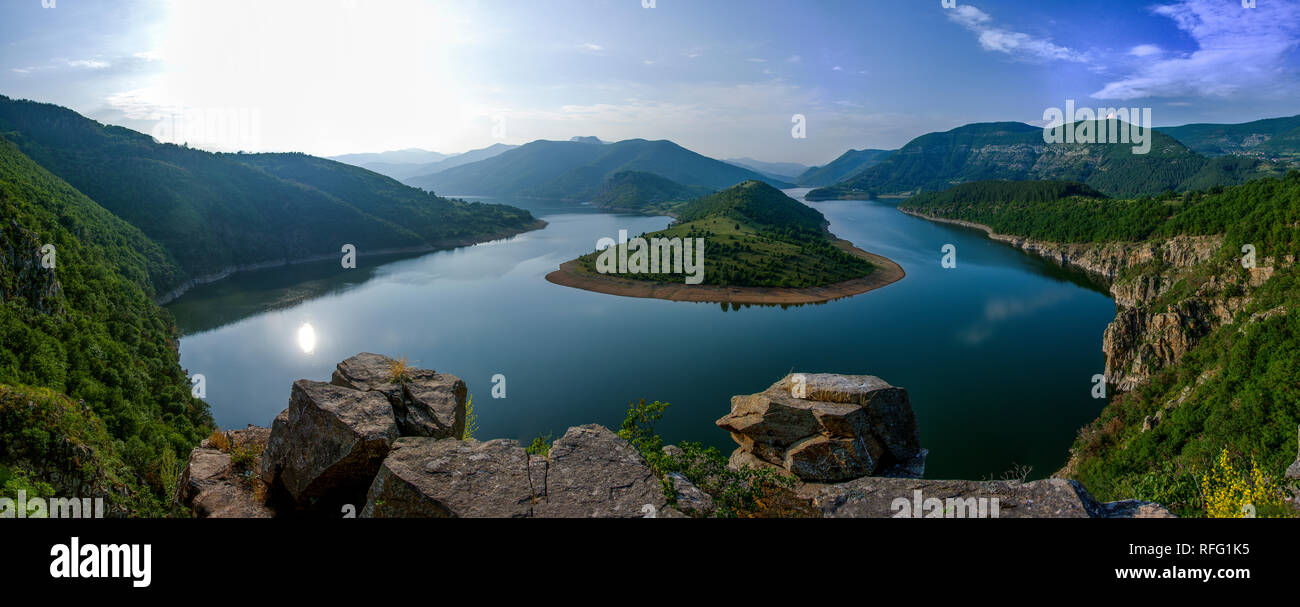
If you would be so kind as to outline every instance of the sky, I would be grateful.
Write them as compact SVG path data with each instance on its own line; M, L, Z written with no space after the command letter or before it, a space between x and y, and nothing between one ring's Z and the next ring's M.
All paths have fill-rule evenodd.
M1157 127L1199 122L1237 122L1300 114L1300 0L1203 0L798 0L0 0L0 94L64 105L97 120L211 150L298 151L322 156L412 148L451 153L498 144L594 135L608 141L633 138L669 139L707 156L820 165L851 149L896 149L919 135L975 122L1014 121L1043 124L1044 111L1072 100L1082 107L1151 107ZM806 138L792 136L794 115L803 116Z

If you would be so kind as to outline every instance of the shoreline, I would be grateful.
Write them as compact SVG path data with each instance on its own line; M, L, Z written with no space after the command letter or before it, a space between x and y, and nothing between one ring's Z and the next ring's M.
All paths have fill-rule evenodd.
M737 287L710 285L689 285L678 283L658 283L582 273L575 270L577 259L566 262L545 277L547 281L557 285L616 296L696 303L724 303L762 305L791 305L824 303L858 295L896 283L907 275L895 261L859 249L847 241L836 239L836 245L856 256L868 260L875 266L875 270L866 276L821 287L798 288L778 287Z
M163 307L175 301L194 288L208 284L218 282L236 274L323 261L340 258L340 253L330 253L292 259L267 261L224 268L220 271L202 276L188 279L172 290L152 298L156 306ZM543 229L548 225L545 221L539 219L519 230L506 230L490 234L482 240L445 240L419 246L392 248L365 252L364 256L358 251L358 258L407 254L430 253L504 240L526 233Z

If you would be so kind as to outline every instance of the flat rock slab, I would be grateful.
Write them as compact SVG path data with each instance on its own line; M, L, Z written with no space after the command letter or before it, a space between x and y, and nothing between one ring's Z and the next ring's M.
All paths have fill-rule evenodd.
M520 518L533 516L544 479L544 469L529 465L530 456L513 440L497 440L484 442L412 437L397 439L370 487L362 516L376 518Z
M552 445L549 454L544 499L537 512L537 516L553 518L643 518L650 511L661 511L667 503L662 484L644 459L633 446L606 428L596 425L573 427Z
M305 508L322 499L358 505L398 435L396 420L387 398L378 392L364 392L320 382L301 380L293 385L289 408L276 419L263 460L264 479L287 492L299 508Z
M1049 479L1023 483L1016 481L951 481L868 477L820 489L813 497L813 504L826 518L1120 518L1172 516L1168 511L1157 505L1140 502L1097 503L1077 481Z

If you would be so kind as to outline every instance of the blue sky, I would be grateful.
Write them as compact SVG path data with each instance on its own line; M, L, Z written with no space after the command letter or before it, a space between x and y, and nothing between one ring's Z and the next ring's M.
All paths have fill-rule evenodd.
M196 109L255 111L256 144L237 147L327 155L417 147L452 153L491 144L594 135L610 141L634 137L674 140L705 155L822 164L850 148L894 148L923 133L981 121L1012 120L1041 124L1044 109L1065 105L1151 107L1157 126L1199 122L1239 122L1300 113L1300 0L1257 0L1254 8L1243 8L1241 0L959 0L949 9L939 0L657 0L647 9L640 0L128 0L124 1L56 0L50 9L39 0L1 0L0 5L0 94L62 104L101 121L152 132L162 120ZM790 137L792 115L807 116L807 139Z

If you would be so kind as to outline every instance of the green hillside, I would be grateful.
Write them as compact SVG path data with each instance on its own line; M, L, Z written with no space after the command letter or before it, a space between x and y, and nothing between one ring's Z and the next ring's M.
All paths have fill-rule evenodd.
M298 155L213 154L176 145L156 143L151 137L124 128L102 125L61 107L0 97L0 134L15 143L22 152L161 245L172 262L148 268L157 293L167 292L185 280L237 266L337 254L343 244L353 244L361 251L428 246L451 239L482 240L535 224L531 214L512 208L454 202L429 195L382 176L340 163Z
M636 139L604 145L567 141L536 141L479 162L457 167L424 177L408 180L411 184L437 192L455 195L515 196L584 202L597 196L608 179L619 173L630 171L654 174L680 184L718 190L749 180L768 181L782 188L791 185L765 178L756 172L697 154L668 141L651 141Z
M1194 151L1207 156L1244 155L1300 155L1300 115L1289 117L1267 119L1238 124L1193 124L1177 127L1166 127L1159 130L1181 142Z
M864 276L875 270L871 263L841 249L825 230L826 220L819 212L790 198L778 190L762 182L750 181L676 207L677 222L665 230L645 235L644 238L705 238L705 269L703 285L807 288L827 285ZM634 274L619 277L657 282L682 283L681 274ZM597 274L597 252L579 258L582 272Z
M8 489L25 489L67 497L76 488L111 497L109 502L138 514L159 514L162 507L159 463L165 450L183 458L212 425L205 403L190 397L189 383L179 365L171 317L151 302L151 276L172 276L176 270L161 249L144 235L23 155L11 142L0 140L0 248L0 296L0 468ZM55 246L54 270L43 268L38 250L49 243Z
M943 190L957 184L986 180L1061 180L1082 182L1110 196L1134 196L1184 190L1210 182L1220 186L1240 183L1261 174L1249 160L1244 166L1229 161L1214 161L1190 150L1161 131L1152 132L1151 148L1147 154L1135 154L1131 144L1045 144L1042 128L1020 123L1008 122L974 124L941 133L933 133L917 138L879 164L842 183L810 192L809 200L910 194ZM1094 132L1109 131L1107 121L1093 123Z

